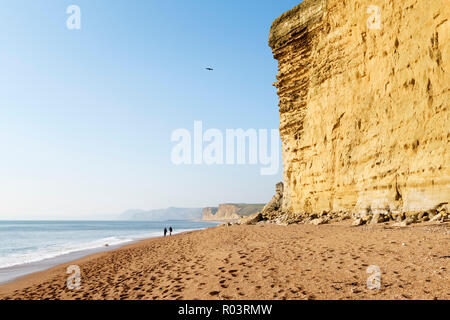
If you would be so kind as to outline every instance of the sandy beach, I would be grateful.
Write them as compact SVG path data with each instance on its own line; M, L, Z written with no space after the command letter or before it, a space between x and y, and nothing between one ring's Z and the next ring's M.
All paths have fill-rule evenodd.
M287 227L275 225L241 226L221 226L204 230L184 233L170 237L149 239L108 252L98 253L70 263L63 264L46 271L32 274L0 287L0 299L105 299L109 300L138 299L154 300L158 299L231 299L287 299L291 300L304 299L450 299L450 223L435 224L431 223L418 224L402 228L385 225L354 227L346 223L317 226L311 225L292 225ZM81 270L81 290L69 290L66 286L66 268L70 265L78 265ZM368 290L367 279L372 275L366 272L369 266L378 266L381 272L381 289Z

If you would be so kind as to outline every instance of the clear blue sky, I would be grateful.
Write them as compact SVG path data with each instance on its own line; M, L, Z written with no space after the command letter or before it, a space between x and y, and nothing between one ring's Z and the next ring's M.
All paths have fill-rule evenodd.
M298 4L301 0L194 0L190 1L116 0L27 0L7 0L0 3L0 178L0 219L55 219L111 217L131 208L153 209L171 206L186 207L202 207L227 202L267 202L273 196L275 183L281 180L281 170L276 176L260 176L260 166L174 166L170 160L172 131L178 128L192 129L194 120L202 120L206 128L275 129L279 126L278 101L273 83L277 72L276 62L267 44L270 24L281 14ZM82 30L68 30L66 8L73 3L81 8ZM215 67L214 72L205 71L208 66Z

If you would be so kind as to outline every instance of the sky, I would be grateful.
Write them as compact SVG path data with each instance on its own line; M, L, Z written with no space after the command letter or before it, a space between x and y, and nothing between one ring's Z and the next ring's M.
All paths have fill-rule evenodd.
M194 0L190 1L116 0L4 0L0 5L0 219L110 219L129 209L154 209L170 207L196 207L215 206L221 203L266 203L273 197L276 182L282 181L282 168L274 175L260 175L260 165L175 165L170 158L175 144L170 138L175 129L184 128L193 132L194 121L202 121L204 129L215 128L223 132L227 129L277 129L279 125L278 99L272 83L276 81L277 64L267 43L271 23L281 14L298 4L301 0ZM77 5L81 11L81 30L67 29L67 7ZM205 67L213 67L215 71L206 71Z

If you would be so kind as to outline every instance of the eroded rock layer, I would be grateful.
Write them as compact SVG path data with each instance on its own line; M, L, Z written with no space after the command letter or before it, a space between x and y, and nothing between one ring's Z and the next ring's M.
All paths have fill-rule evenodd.
M450 113L449 109L450 59L450 6L448 0L375 0L305 0L300 5L284 14L274 22L271 29L269 43L279 64L279 73L275 85L278 90L281 122L280 133L283 144L284 186L283 213L320 214L324 212L354 212L378 214L427 210L441 206L450 201ZM381 28L376 28L377 19Z

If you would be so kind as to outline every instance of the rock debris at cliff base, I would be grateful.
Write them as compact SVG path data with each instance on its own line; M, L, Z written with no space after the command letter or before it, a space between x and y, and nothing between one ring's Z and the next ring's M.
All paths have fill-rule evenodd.
M342 211L334 212L323 211L319 214L315 213L302 213L284 212L282 208L282 204L284 200L284 184L281 182L276 185L276 193L272 199L262 210L248 217L239 220L234 224L243 224L250 225L272 223L283 225L306 223L317 225L339 222L352 219L352 226L358 226L370 224L388 223L393 222L393 226L407 226L416 223L431 221L441 223L450 221L449 203L442 203L433 208L426 211L392 212L387 209L381 212L373 212L369 211L363 212L350 212Z

